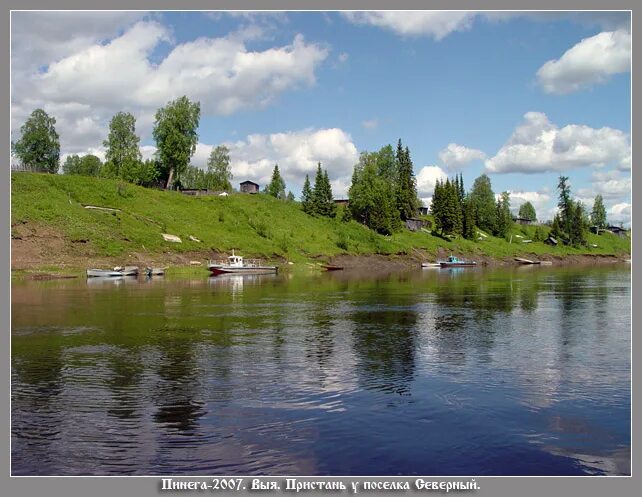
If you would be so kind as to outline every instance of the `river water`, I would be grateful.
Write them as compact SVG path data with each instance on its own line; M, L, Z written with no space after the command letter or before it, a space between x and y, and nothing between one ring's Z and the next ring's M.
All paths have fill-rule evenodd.
M610 267L420 270L392 274L339 272L302 275L228 276L182 280L155 278L150 280L14 282L12 286L11 453L12 475L604 475L630 474L631 418L631 312L630 267Z

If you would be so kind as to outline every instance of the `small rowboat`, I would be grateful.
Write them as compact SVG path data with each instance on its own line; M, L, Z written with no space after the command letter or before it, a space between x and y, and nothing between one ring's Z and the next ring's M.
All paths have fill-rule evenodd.
M124 276L122 272L118 271L111 270L95 269L87 269L86 271L87 277L120 277Z
M148 276L157 276L164 275L165 273L165 268L152 268L148 267L146 268L145 269L145 274Z
M436 268L441 267L441 264L438 262L432 263L426 262L421 263L421 265L422 268Z
M535 261L523 258L517 257L515 257L515 261L521 264L530 265L541 264L541 262L539 261Z
M321 265L322 268L328 271L334 271L341 270L345 269L341 266L329 265Z
M126 266L124 267L116 267L112 270L96 269L87 269L86 271L87 277L112 277L133 276L137 276L139 272L139 268L136 266Z

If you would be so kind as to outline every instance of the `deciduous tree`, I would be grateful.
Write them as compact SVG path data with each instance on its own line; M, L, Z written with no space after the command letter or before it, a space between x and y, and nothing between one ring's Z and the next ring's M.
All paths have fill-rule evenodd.
M20 129L20 138L12 144L12 154L18 158L23 168L29 170L40 172L56 173L59 169L60 151L59 136L55 129L56 119L50 116L42 109L35 109Z
M156 114L153 135L156 140L159 158L167 175L166 188L172 187L175 176L178 180L188 166L191 156L194 154L198 140L197 130L200 122L200 103L190 101L185 95L175 100L170 102L164 107L158 110Z

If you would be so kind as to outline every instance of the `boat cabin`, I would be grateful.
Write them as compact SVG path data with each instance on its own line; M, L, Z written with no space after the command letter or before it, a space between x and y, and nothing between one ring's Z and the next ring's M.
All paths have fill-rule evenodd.
M230 267L243 267L243 256L232 255L228 257L228 263Z

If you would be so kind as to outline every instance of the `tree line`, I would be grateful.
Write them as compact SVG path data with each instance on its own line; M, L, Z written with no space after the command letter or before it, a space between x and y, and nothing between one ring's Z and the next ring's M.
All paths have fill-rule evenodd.
M90 154L81 157L75 154L67 157L62 167L64 174L74 174L122 179L143 186L163 186L167 188L206 188L216 190L230 191L232 175L230 165L229 150L222 145L213 149L208 159L206 171L189 164L198 143L198 128L200 120L200 103L190 101L185 95L170 102L156 112L152 136L157 144L154 158L143 160L139 145L140 139L136 133L136 119L130 112L119 112L110 120L108 137L102 142L106 150L104 164L97 156ZM60 140L55 128L56 120L42 109L35 109L20 129L20 138L12 144L12 155L19 160L21 169L38 172L57 173L60 167Z
M470 192L466 193L463 184L463 177L460 173L452 179L448 178L444 181L437 180L431 204L431 211L435 224L435 229L443 236L462 236L473 241L477 236L476 229L504 238L508 236L513 225L513 218L510 207L510 194L506 191L497 196L493 191L490 178L485 174L475 179ZM598 194L595 199L590 216L581 201L572 200L568 176L560 176L557 187L559 194L558 211L550 224L550 235L566 244L574 246L582 246L587 244L587 233L591 225L601 229L607 227L607 218L602 196ZM534 206L528 201L520 206L518 217L531 222L537 222L537 216ZM536 228L533 241L544 241L545 234L541 225Z
M69 155L62 166L63 173L121 179L143 186L163 186L167 188L192 188L232 191L229 149L221 145L211 150L205 171L190 164L198 142L197 130L200 120L200 104L182 96L156 111L153 133L157 149L153 159L142 160L134 115L120 111L110 120L108 137L102 142L106 150L104 163L95 155ZM355 220L382 234L391 234L402 228L403 222L415 216L420 205L409 148L399 139L395 151L390 144L375 152L362 152L354 169L348 194L349 203L343 214L343 221ZM475 180L469 193L464 190L463 175L436 182L430 209L436 229L442 236L460 236L472 240L476 238L476 228L499 237L507 237L513 224L509 192L503 192L496 199L489 176L483 174ZM35 109L20 129L20 138L11 144L12 155L18 159L23 170L57 173L60 167L60 140L55 128L56 120L41 109ZM597 194L590 216L582 202L572 200L568 177L560 176L557 187L559 192L558 211L551 223L550 235L574 246L585 245L589 224L603 230L608 224L602 196ZM336 217L336 209L328 175L319 162L313 188L307 174L301 196L301 208L310 215ZM276 198L287 201L295 200L292 192L285 193L286 186L276 163L270 182L263 191ZM529 201L519 208L519 217L532 221L538 220L535 209ZM535 239L543 239L543 231L537 231Z

